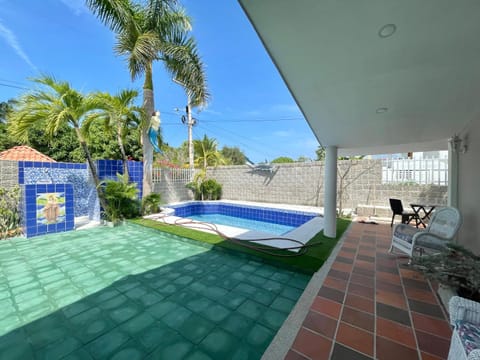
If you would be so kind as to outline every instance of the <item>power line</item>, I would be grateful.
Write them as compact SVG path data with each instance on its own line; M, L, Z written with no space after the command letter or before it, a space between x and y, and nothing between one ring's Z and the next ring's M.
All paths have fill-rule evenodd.
M264 154L268 157L272 157L273 154L269 151L264 151L267 149L262 146L258 146L258 142L255 142L255 145L248 144L242 141L237 140L236 138L241 138L245 139L250 142L253 141L249 138L242 136L237 133L233 132L230 131L217 126L217 130L220 130L226 133L232 134L226 138L232 139L235 145L235 143L243 146L246 150L250 149ZM209 127L207 128L199 124L199 128L203 129L206 132L211 133L215 133L214 128L213 130ZM221 137L225 137L225 135L221 135Z
M239 122L269 122L288 121L292 121L305 120L302 118L286 118L284 119L280 118L278 119L243 119L219 120L221 121L215 120L198 120L200 121L208 123L222 123L226 122L230 123Z
M21 82L13 80L3 79L5 78L0 78L0 81L5 82L12 83L20 85L22 85L26 86L27 85L23 82Z
M196 117L197 121L208 123L219 123L250 122L267 122L290 121L296 121L305 120L304 117L300 117L285 117L269 118L237 119L233 119L211 120L207 120ZM182 111L176 112L164 111L160 110L161 114L166 114L178 116L181 116Z
M0 81L0 86L15 88L24 90L28 90L30 89L23 87L9 84L1 83Z

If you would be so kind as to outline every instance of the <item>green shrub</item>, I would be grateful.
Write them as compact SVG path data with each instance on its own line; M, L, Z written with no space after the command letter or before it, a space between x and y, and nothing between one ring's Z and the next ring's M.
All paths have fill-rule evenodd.
M15 236L21 234L22 232L20 225L21 225L21 217L19 212L20 192L20 188L16 186L10 189L2 188L0 186L0 238L4 239L11 236Z
M112 180L107 180L102 183L104 194L107 204L107 208L102 210L106 220L113 222L117 222L120 220L138 217L140 214L140 202L137 198L138 190L135 183L128 183L128 176L117 174L118 181Z
M200 190L200 183L194 182L190 182L185 185L185 187L191 190L192 190L194 196L194 200L202 200L202 194Z
M156 213L159 211L159 206L161 202L161 195L157 193L151 193L142 199L142 215L147 215L151 214Z
M204 180L200 185L200 191L203 195L203 199L208 200L218 200L221 198L222 188L221 184L219 184L216 180L212 179L207 179L209 180Z
M222 193L222 185L217 182L216 180L212 179L206 179L203 177L198 177L191 182L185 185L189 189L193 192L195 200L220 200Z

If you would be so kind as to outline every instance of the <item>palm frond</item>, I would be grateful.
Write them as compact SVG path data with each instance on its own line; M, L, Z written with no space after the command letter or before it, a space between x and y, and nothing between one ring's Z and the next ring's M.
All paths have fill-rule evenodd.
M120 32L124 30L127 24L131 21L134 14L132 10L134 6L130 0L86 0L86 5L100 20L103 23L115 32Z
M180 34L173 34L173 42L169 43L164 43L162 48L164 55L165 65L172 75L184 85L185 90L190 97L192 106L205 106L210 97L208 90L205 70L205 66L198 52L196 44L193 38L180 37Z
M117 42L114 49L116 53L125 57L127 61L131 76L133 80L143 74L149 63L158 57L158 49L160 46L159 40L155 33L151 32L141 33L131 31L133 32L124 33L117 35Z

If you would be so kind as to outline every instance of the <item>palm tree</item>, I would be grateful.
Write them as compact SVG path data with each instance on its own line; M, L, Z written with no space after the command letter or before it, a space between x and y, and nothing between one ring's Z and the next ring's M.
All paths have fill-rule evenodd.
M29 131L34 124L41 122L45 128L45 133L48 137L53 138L59 129L63 128L66 125L71 126L74 130L78 140L87 160L97 191L100 204L105 210L106 204L103 193L100 187L100 182L84 136L81 130L81 126L87 115L96 108L96 103L90 95L85 96L71 87L68 82L57 81L56 79L50 76L44 76L39 78L33 79L34 82L41 85L41 88L35 89L25 94L18 100L14 110L8 116L9 131L13 136L22 141L27 141Z
M88 139L90 126L93 122L98 120L102 121L107 132L116 134L115 135L122 158L124 174L129 178L127 156L125 149L125 139L130 129L137 127L140 123L143 115L143 109L133 104L138 95L137 90L124 90L114 96L108 93L101 92L93 94L93 99L96 103L97 111L89 115L84 123L83 132Z
M137 3L130 0L86 0L87 5L98 18L115 32L117 41L114 49L115 53L126 58L132 80L144 75L143 96L143 107L145 116L142 128L142 139L144 168L143 175L143 196L148 195L152 190L151 173L153 158L153 148L148 135L151 118L154 112L153 76L152 72L153 62L159 60L165 64L166 68L174 77L183 82L192 100L192 105L197 106L205 104L209 96L206 85L206 79L202 63L197 52L194 40L187 36L191 28L190 20L176 0L149 0L141 3Z
M197 167L201 167L205 171L208 166L217 166L221 164L225 163L225 161L221 154L217 149L217 143L216 139L212 138L208 138L205 134L202 140L194 140L195 159L195 163Z

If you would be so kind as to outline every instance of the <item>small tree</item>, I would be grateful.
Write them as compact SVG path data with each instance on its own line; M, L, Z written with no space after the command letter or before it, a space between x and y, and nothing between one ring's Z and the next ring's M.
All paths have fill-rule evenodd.
M341 157L338 159L343 161L337 163L337 167L338 179L339 181L337 191L338 211L340 215L343 213L343 206L345 198L345 194L347 189L350 185L356 181L363 175L369 172L374 166L374 164L365 168L365 169L357 174L350 176L353 169L358 165L359 165L364 156L360 156L356 157Z
M114 134L122 158L124 174L128 175L127 154L125 148L126 139L130 130L139 126L144 116L142 108L138 107L133 104L139 93L134 90L123 90L117 94L113 96L108 93L99 92L92 95L94 101L96 101L98 110L88 116L84 124L83 129L87 138L89 137L89 133L90 125L95 121L102 121L106 133Z
M295 162L292 158L284 156L280 157L279 157L271 161L271 163L293 163Z
M194 140L193 142L195 157L194 161L196 166L206 170L207 166L217 166L225 163L224 159L221 154L217 149L217 140L213 138L210 138L205 134L202 140Z
M20 194L20 188L17 186L10 189L0 187L0 239L2 239L20 234L21 234L20 222L21 222L20 214L18 208L19 208Z
M79 143L84 153L97 190L100 205L105 209L106 205L103 193L99 189L100 182L85 138L81 130L81 127L87 115L92 111L96 109L96 104L90 95L84 95L71 87L68 82L58 81L49 75L38 78L32 80L41 87L26 93L19 99L13 111L8 114L9 131L14 137L27 142L30 128L36 124L41 123L45 125L45 133L47 137L53 138L61 127L67 125L73 128L77 137Z
M324 147L321 146L320 145L316 151L316 156L317 156L316 160L319 161L323 161L325 160L326 152Z
M246 157L244 153L237 147L232 147L224 146L221 151L222 156L223 156L228 164L233 165L245 165L246 161Z

